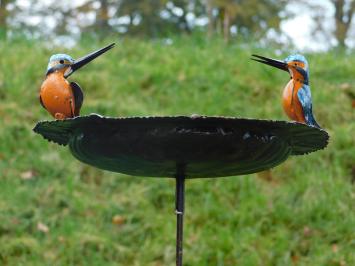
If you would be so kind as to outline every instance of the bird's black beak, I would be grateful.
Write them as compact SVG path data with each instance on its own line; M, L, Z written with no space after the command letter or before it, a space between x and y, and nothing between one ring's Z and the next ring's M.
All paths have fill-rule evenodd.
M115 43L113 43L103 48L93 52L83 57L76 60L75 61L73 64L71 64L64 74L65 79L66 78L68 77L77 70L90 62L96 58L109 50L115 46Z
M265 64L272 66L276 68L278 68L287 72L288 72L288 67L287 63L286 63L282 61L269 58L253 54L252 56L255 58L251 58L252 60Z

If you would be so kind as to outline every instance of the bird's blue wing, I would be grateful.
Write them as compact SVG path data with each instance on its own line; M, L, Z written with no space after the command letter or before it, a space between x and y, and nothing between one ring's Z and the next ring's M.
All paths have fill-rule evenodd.
M305 84L298 90L297 95L299 100L302 106L305 119L306 123L309 125L320 127L314 118L312 110L312 102L311 91L308 85Z
M310 109L311 111L312 107L312 103L311 92L309 86L304 84L298 91L297 95L299 100L300 101L302 106L304 110L305 111Z

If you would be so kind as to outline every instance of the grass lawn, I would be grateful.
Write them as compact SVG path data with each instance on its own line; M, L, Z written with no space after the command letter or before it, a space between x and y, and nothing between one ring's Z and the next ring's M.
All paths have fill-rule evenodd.
M51 53L66 52L77 58L106 44L93 42L80 45L70 51L57 48L47 48L37 42L0 43L0 265L147 265L156 266L175 265L175 249L174 180L134 177L98 170L76 161L67 149L48 142L31 131L37 121L52 118L39 104L38 93ZM327 149L305 156L289 158L286 162L272 170L272 181L267 181L255 175L208 179L187 180L186 185L186 203L184 243L184 265L216 265L220 266L247 265L355 265L355 118L351 95L355 94L355 54L330 52L325 54L307 54L310 64L310 79L316 120L329 132L331 139ZM84 89L85 99L81 114L98 113L111 116L161 115L184 115L199 114L287 120L280 103L282 90L289 78L286 73L251 61L249 56L254 53L281 59L288 55L275 56L274 52L234 45L227 46L218 41L204 42L182 38L169 45L159 41L124 40L106 55L71 76L70 80L77 81Z

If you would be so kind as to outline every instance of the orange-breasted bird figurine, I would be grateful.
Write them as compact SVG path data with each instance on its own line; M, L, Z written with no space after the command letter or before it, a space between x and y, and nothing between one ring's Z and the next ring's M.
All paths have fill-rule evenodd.
M70 56L65 54L55 54L50 57L47 69L45 81L42 83L40 91L40 102L45 109L56 119L61 120L78 116L83 102L84 96L80 86L74 82L68 82L67 79L72 73L104 53L114 47L115 43L113 43L105 47L89 54L79 59L75 60Z
M290 119L296 121L320 128L314 117L312 109L312 103L311 92L309 84L309 66L305 57L298 54L294 54L289 56L283 61L273 59L257 55L253 55L252 59L261 63L266 64L290 73L291 78L283 92L282 101L283 109Z

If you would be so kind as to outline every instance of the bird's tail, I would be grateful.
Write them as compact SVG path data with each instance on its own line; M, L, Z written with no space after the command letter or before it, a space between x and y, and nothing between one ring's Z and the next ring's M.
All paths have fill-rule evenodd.
M309 116L309 119L308 124L309 124L318 128L322 128L321 127L317 122L312 114Z

